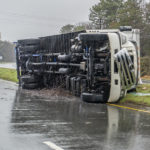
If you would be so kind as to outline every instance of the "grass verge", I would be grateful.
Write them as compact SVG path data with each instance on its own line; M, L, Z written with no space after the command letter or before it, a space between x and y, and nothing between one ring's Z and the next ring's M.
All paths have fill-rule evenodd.
M6 80L14 82L18 82L17 75L17 73L15 69L10 69L0 68L0 78Z
M120 104L134 103L135 104L146 106L150 106L150 96L136 96L131 94L127 94L127 96L120 101Z
M141 84L143 85L138 85L136 89L136 92L139 93L150 93L150 84Z
M143 96L135 95L131 93L128 93L126 97L123 98L120 102L120 104L125 104L130 103L146 106L150 106L150 98L149 94L148 96ZM136 88L137 93L142 93L147 94L145 93L150 93L150 84L141 84L143 85L138 85L137 90Z

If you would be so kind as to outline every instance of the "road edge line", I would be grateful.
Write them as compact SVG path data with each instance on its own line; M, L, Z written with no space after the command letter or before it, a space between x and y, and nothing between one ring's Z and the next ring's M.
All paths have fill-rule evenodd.
M130 107L128 107L120 105L107 103L107 105L117 107L131 110L140 112L149 113L150 115L150 111L139 109L134 108Z

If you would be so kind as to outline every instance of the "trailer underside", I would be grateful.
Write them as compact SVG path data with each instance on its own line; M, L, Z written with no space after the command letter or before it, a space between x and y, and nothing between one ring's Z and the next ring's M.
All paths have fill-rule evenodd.
M81 96L84 101L88 102L99 103L107 103L110 96L111 82L111 70L112 63L114 63L114 68L117 72L119 71L121 79L121 84L124 85L124 90L130 87L135 84L134 67L128 54L126 50L121 53L116 54L116 59L114 62L111 62L111 50L109 37L107 33L102 33L96 34L90 33L86 33L86 31L80 31L82 32L77 32L46 37L35 39L19 40L16 49L17 66L18 78L22 87L27 89L44 88L55 88L60 87L70 91L73 95L77 96ZM122 67L118 66L122 64ZM124 57L127 55L129 57Z

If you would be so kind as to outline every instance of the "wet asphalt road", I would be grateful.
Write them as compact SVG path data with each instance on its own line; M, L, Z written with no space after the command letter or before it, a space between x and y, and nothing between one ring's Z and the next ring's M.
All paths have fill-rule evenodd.
M0 68L15 69L16 69L16 63L0 63Z
M41 97L37 95L31 95L31 93L20 89L18 89L17 85L4 81L0 80L0 150L52 150L49 146L43 143L49 141L54 143L58 146L65 150L150 150L150 114L119 108L109 106L100 104L89 104L81 102L79 98L66 98L58 96L55 96L48 98Z

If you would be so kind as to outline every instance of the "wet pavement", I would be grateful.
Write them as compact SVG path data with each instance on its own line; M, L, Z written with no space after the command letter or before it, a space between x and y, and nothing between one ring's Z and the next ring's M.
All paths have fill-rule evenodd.
M15 69L16 69L16 63L0 63L0 68Z
M12 83L0 80L0 150L51 150L56 148L51 148L43 142L50 142L55 144L61 148L65 150L143 150L149 150L150 144L150 114L114 107L103 104L90 104L82 102L79 98L71 97L64 97L56 95L48 97L40 96L36 90L37 94L33 94L25 90L18 89L17 85Z

